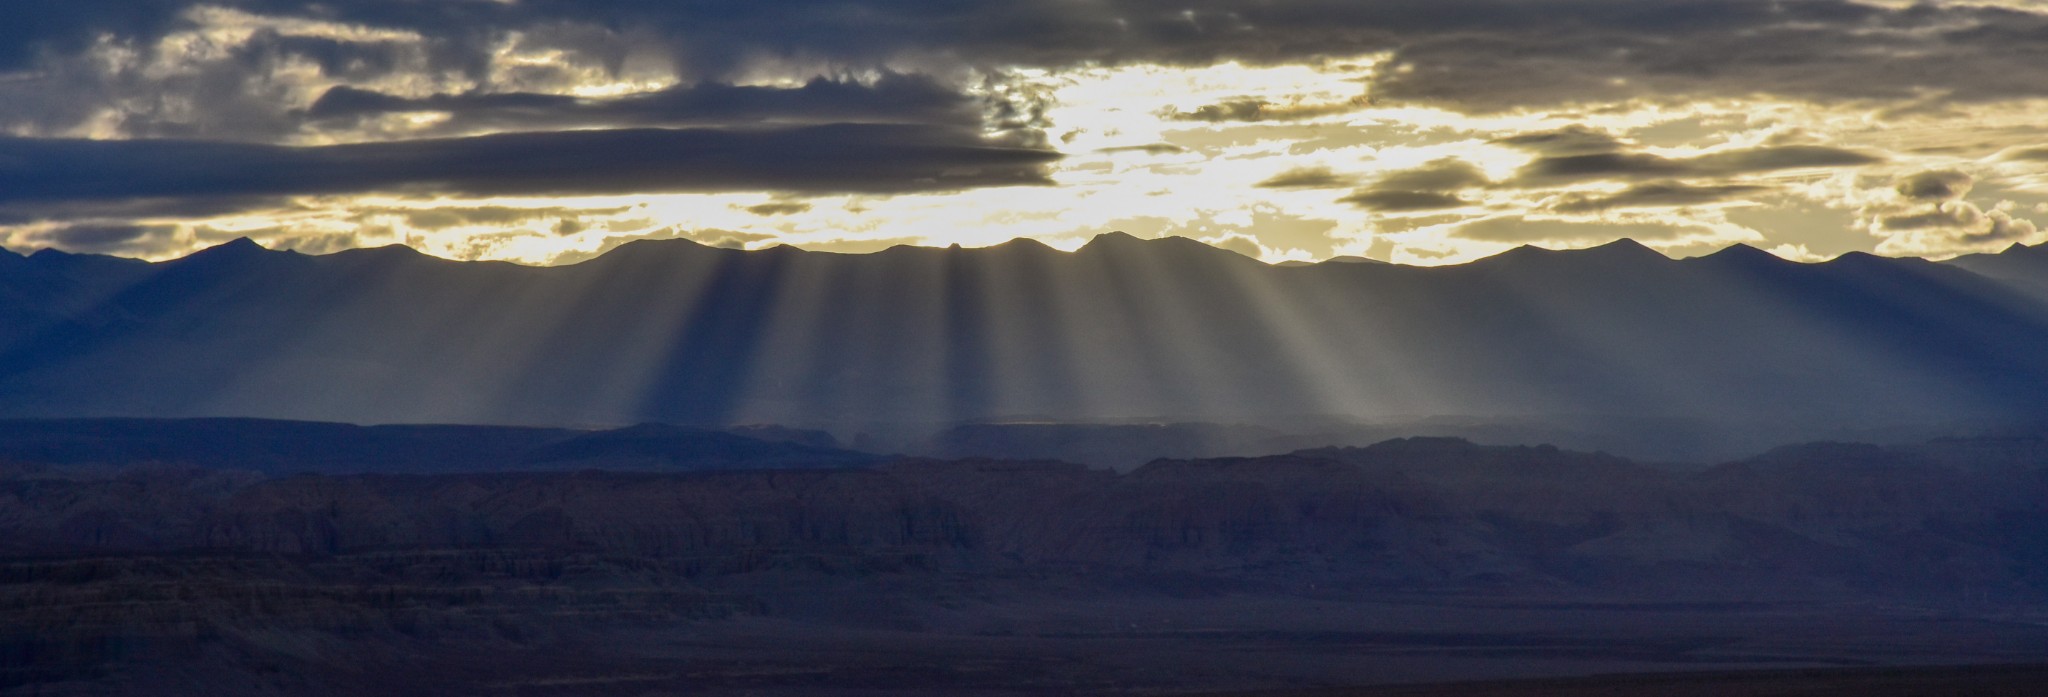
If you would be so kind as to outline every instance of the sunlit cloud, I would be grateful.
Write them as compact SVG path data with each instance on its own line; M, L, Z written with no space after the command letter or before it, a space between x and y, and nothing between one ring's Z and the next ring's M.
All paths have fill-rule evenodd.
M2048 101L2048 70L2026 64L2028 27L2048 27L2048 11L2026 2L1819 1L1789 6L1727 0L1712 23L1580 3L1464 1L1439 10L1395 11L1373 4L1311 12L1290 2L1182 15L1130 1L1061 9L1034 5L950 15L949 32L925 31L940 19L924 9L883 3L834 17L749 10L714 16L652 5L602 20L579 9L477 1L403 11L354 3L174 3L99 16L63 13L0 60L0 128L20 142L131 141L139 154L173 138L194 147L282 148L294 158L340 144L424 154L462 137L621 139L629 128L701 129L718 137L685 148L699 154L776 129L844 128L845 138L786 151L777 177L725 163L700 169L701 184L677 185L679 167L634 171L638 147L550 159L523 155L489 171L458 173L407 160L418 177L364 176L362 163L293 167L258 186L150 187L151 177L194 178L137 164L94 173L129 187L118 196L56 191L49 175L0 194L0 244L169 258L238 233L307 252L397 243L448 257L542 264L578 260L635 237L702 235L723 244L869 251L897 244L986 246L1025 236L1068 250L1107 230L1203 239L1270 262L1352 255L1422 264L1464 261L1520 243L1579 246L1627 235L1674 256L1737 240L1805 259L1858 250L1939 257L2043 240L2048 201L2048 130L2037 117ZM906 149L842 162L844 178L823 182L805 173L875 139L861 128L894 129ZM927 158L935 147L1015 153L1017 162Z

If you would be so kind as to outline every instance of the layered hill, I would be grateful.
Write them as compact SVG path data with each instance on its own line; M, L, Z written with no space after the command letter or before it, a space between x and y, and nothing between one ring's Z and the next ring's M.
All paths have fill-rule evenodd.
M12 416L247 416L356 422L796 424L819 427L1026 417L1065 422L1134 417L1241 423L1285 422L1300 414L1357 417L1586 415L1697 419L1729 424L1885 424L2035 415L2048 405L2048 307L2033 290L2033 268L1850 255L1817 265L1793 263L1745 246L1677 261L1627 241L1575 252L1524 248L1465 265L1429 268L1347 262L1277 268L1186 239L1106 234L1070 254L1025 239L981 249L900 247L867 255L712 248L681 240L632 242L586 263L546 268L439 260L397 246L309 256L237 241L160 264L47 251L0 260L0 414Z
M697 581L774 566L797 572L866 569L998 577L1079 572L1096 579L1193 578L1284 593L1313 588L1474 590L1731 600L1884 596L1938 604L1965 602L1964 592L2033 602L2048 594L2048 558L2037 543L2048 527L2048 440L2029 438L1947 439L1909 447L1808 443L1694 473L1653 467L1610 455L1539 447L1482 446L1450 438L1397 439L1361 448L1327 448L1259 458L1160 459L1126 474L1055 462L903 459L847 468L845 456L794 469L671 468L667 471L451 471L445 474L391 474L388 465L349 472L331 461L308 467L270 466L279 477L232 469L237 460L109 469L63 464L17 464L0 476L0 557L262 553L313 557L434 550L495 550L558 555L590 554L688 565ZM657 434L630 430L573 436L536 450L571 459L641 455Z
M0 466L0 693L160 695L168 684L218 695L475 694L1022 694L1205 693L1212 690L1714 668L2037 662L2048 639L2039 610L2048 593L2048 439L2017 436L1939 440L1900 448L1818 442L1695 472L1660 468L1605 454L1424 437L1255 458L1159 459L1126 474L1057 462L897 460L861 467L695 471L445 471L439 474L345 473L333 457L306 468L271 462L271 475L230 468L266 460L207 453L173 463L160 443L104 443L97 463L48 461ZM646 453L674 435L649 427L566 436L534 450L569 455ZM325 429L391 457L393 431L324 425L271 426L271 431ZM496 431L441 450L453 463L500 446L515 434ZM167 424L203 442L208 432L247 424ZM122 447L139 458L127 466L106 459Z

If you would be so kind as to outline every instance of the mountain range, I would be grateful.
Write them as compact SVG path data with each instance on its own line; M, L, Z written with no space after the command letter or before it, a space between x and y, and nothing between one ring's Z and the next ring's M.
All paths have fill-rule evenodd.
M1435 268L1358 262L1275 266L1184 238L1145 239L1110 232L1069 253L1024 239L981 249L898 247L871 254L713 248L682 239L631 242L586 262L552 268L438 259L398 246L315 255L268 250L245 238L161 263L44 250L26 256L0 251L0 416L256 417L370 423L474 423L566 425L778 423L832 429L990 421L1178 420L1270 424L1336 416L1364 420L1439 417L1685 418L1723 426L1876 427L1937 421L2025 419L2048 408L2048 248L2023 247L1944 262L1850 254L1823 263L1795 263L1744 245L1689 259L1671 259L1629 240L1571 252L1525 247L1470 263Z

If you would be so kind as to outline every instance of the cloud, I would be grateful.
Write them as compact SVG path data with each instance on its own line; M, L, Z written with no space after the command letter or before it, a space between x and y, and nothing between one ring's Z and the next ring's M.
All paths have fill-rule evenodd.
M2024 3L1734 0L1440 0L1432 3L1269 0L934 3L923 0L731 3L323 0L149 0L145 2L36 2L34 10L0 10L0 133L80 140L0 141L0 219L15 239L50 222L145 224L266 208L327 232L365 205L357 192L436 197L746 191L696 210L657 207L646 224L749 227L747 206L780 194L943 192L985 186L1053 183L1046 133L1073 135L1077 152L1187 154L1261 187L1211 196L1187 179L1197 166L1061 175L1076 204L1049 212L1038 195L1011 198L1048 215L1069 215L1142 186L1162 200L1199 197L1208 217L1230 218L1275 189L1327 189L1353 206L1392 212L1498 207L1584 213L1741 200L1771 172L1836 169L1841 181L1782 185L1795 198L1882 170L1838 171L1893 160L1912 170L1945 167L2017 143L2008 160L2048 160L2035 131L2011 125L2028 100L2048 96L2048 10ZM1353 173L1370 149L1498 158L1489 141L1535 158L1499 189ZM905 197L863 211L859 229L935 229L921 197ZM1879 235L1932 208L1902 192L1896 204L1862 218L1856 234ZM1137 91L1188 84L1186 96L1093 92L1108 76L1147 76ZM2018 166L1979 170L1976 195L2011 183ZM1803 127L1816 135L1808 143L1754 138ZM550 254L595 233L520 246ZM1053 234L1017 221L995 225L1012 234ZM1310 80L1249 80L1273 67ZM1497 133L1504 123L1533 124L1531 133ZM1116 214L1183 216L1143 207ZM128 145L82 139L157 138ZM1891 156L1862 146L1914 148ZM1344 171L1295 169L1316 161ZM1941 120L1941 133L1909 130Z
M1899 178L1895 188L1901 196L1913 201L1944 202L1958 200L1964 197L1973 187L1974 179L1971 175L1957 170L1934 170L1915 173Z
M1877 216L1874 226L1878 232L1889 235L1876 247L1880 253L1890 254L1935 256L1996 249L2016 242L2025 243L2038 241L2040 229L2033 221L2014 217L2008 211L2000 209L1983 210L1967 202L1953 201L1924 212Z
M1855 166L1884 162L1882 157L1865 152L1819 145L1777 145L1724 150L1699 156L1684 161L1689 168L1708 174L1738 174L1809 168Z
M356 218L367 219L382 215L394 215L402 218L409 227L428 231L469 226L501 226L541 219L563 219L594 215L615 215L628 210L622 207L586 208L486 206L438 206L429 208L376 208L359 211Z
M472 82L489 71L475 56L460 56L418 34L332 26L311 16L263 18L209 4L185 6L164 0L149 3L174 16L137 36L104 31L70 51L44 50L24 72L0 75L0 129L23 135L92 135L96 137L212 138L272 142L293 136L304 124L296 111L325 87L336 83L409 85L419 89L452 82ZM20 20L0 10L0 26ZM125 3L89 2L74 5L105 7Z
M1262 188L1291 189L1317 189L1340 188L1351 186L1355 181L1352 177L1340 175L1325 167L1305 167L1286 170L1259 182L1255 186Z
M1795 3L1731 0L1644 4L1562 0L1546 2L1461 2L1431 3L1429 28L1398 49L1393 65L1373 87L1379 98L1438 104L1469 111L1503 111L1520 107L1763 95L1819 102L1882 100L1913 102L1933 93L1953 102L2002 100L2042 94L2044 67L2036 57L2010 47L2037 44L2048 14L1960 3L1925 3L1889 8L1858 2L1822 0ZM1491 13L1455 31L1446 16L1459 11Z
M980 126L980 107L975 101L929 77L888 72L870 83L816 78L799 87L742 86L709 82L607 98L584 98L567 95L524 92L441 94L409 99L343 85L330 88L305 111L307 118L337 128L369 118L404 113L443 113L450 117L433 130L450 133L602 126L620 127L757 124L892 123L920 123Z
M792 215L809 211L813 207L808 203L793 201L776 201L745 207L744 210L755 215L762 216Z
M1218 240L1233 236L1250 240L1263 250L1283 255L1292 250L1299 250L1319 259L1334 255L1341 241L1337 221L1299 215L1271 204L1262 203L1251 206L1247 215L1200 212L1190 219L1178 221L1158 216L1137 216L1110 220L1093 228L1121 230L1145 239L1174 236L1205 240Z
M1447 191L1481 186L1491 182L1482 171L1471 163L1453 158L1447 158L1431 162L1419 167L1391 172L1380 177L1374 188L1390 190Z
M1490 180L1475 165L1453 158L1445 158L1414 168L1386 173L1369 186L1339 200L1339 202L1381 212L1412 212L1462 207L1471 203L1454 193L1460 190L1489 184Z
M1539 157L1517 172L1516 182L1526 186L1590 180L1630 180L1699 177L1721 177L1795 169L1856 166L1883 162L1884 158L1871 153L1834 147L1809 145L1785 145L1732 148L1688 158L1671 158L1642 152L1615 152L1561 155Z
M132 256L146 255L166 249L174 245L175 226L122 224L82 223L52 228L29 234L22 241L30 245L56 248L65 251L85 253L119 253Z
M989 145L972 132L937 127L849 124L779 129L645 129L524 133L297 148L211 141L103 141L0 137L0 205L65 201L117 201L152 198L430 192L477 196L739 191L894 193L1050 183L1041 167L1060 157L1055 152Z
M2038 241L2040 230L2032 221L2015 217L2012 211L2019 207L2015 201L2002 201L1987 210L1964 199L1977 183L1973 175L1959 170L1941 169L1909 173L1895 179L1891 191L1875 190L1858 213L1862 227L1869 233L1882 238L1875 249L1884 254L1940 256L1975 251L1988 251L2014 243Z
M50 220L116 219L121 220L148 219L197 219L242 212L287 209L291 204L286 197L263 195L169 196L167 197L142 197L117 200L71 200L0 203L0 225L15 225ZM0 161L0 179L7 176L7 165Z
M1234 99L1202 106L1190 111L1170 111L1160 114L1165 118L1178 121L1193 121L1215 123L1238 122L1299 121L1358 111L1370 106L1371 102L1363 97L1339 102L1277 103L1265 99L1253 98Z
M1723 208L1720 213L1727 221L1759 233L1758 239L1792 246L1823 258L1828 258L1851 251L1871 251L1878 240L1857 223L1857 211L1850 209L1829 207L1803 198L1781 196L1754 206L1736 206Z
M1386 191L1362 190L1338 200L1359 207L1382 212L1406 212L1444 209L1465 206L1468 202L1454 194L1424 191Z
M595 250L565 252L548 260L548 265L566 265L589 261L627 244L640 241L687 240L708 246L729 249L742 249L748 245L775 239L773 235L741 232L716 228L686 229L670 227L647 234L606 236Z
M1265 255L1266 251L1257 241L1245 235L1234 233L1228 233L1221 236L1201 240L1212 246L1237 253L1241 255L1255 259L1260 259Z
M137 36L155 36L167 31L183 8L174 2L40 2L33 9L17 8L8 10L8 21L0 21L0 71L18 70L31 67L35 58L51 52L63 53L80 50L90 45L96 37L105 34Z
M1476 221L1459 227L1453 232L1454 236L1470 240L1503 243L1524 243L1547 242L1573 244L1610 241L1623 238L1639 240L1670 240L1707 231L1703 228L1652 222L1592 222L1503 216Z
M1622 151L1628 144L1609 133L1582 125L1575 124L1560 129L1545 131L1523 133L1495 139L1494 143L1523 149L1547 156L1566 156L1603 154Z
M1925 212L1893 215L1882 215L1877 218L1878 228L1888 231L1913 231L1934 230L1943 231L1949 239L1964 245L1979 246L1985 244L2018 241L2032 236L2036 228L2030 221L2014 218L2008 211L1996 209L1985 211L1970 203L1957 201L1948 203Z
M1185 153L1187 149L1180 146L1166 143L1153 143L1141 145L1100 148L1097 152L1112 154L1130 152L1142 153L1152 155L1163 155Z
M149 50L171 31L190 30L202 4L235 7L254 17L324 22L431 38L416 47L435 70L508 92L525 85L557 85L588 72L617 75L636 63L660 62L683 82L730 81L767 65L837 66L858 70L910 67L1009 66L1050 69L1147 62L1180 65L1305 62L1383 52L1390 60L1363 91L1382 101L1433 103L1470 111L1641 100L1768 95L1816 101L1919 100L1933 93L1958 102L2048 96L2048 69L2030 49L2048 27L2048 15L2013 7L1934 2L1892 7L1853 0L1693 0L1644 4L1609 0L1444 0L1429 3L1308 0L1185 3L1156 0L961 4L908 0L846 0L828 3L671 3L634 0L422 3L379 0L153 0L149 2L44 2L0 21L0 71L32 69L44 58L91 52L103 38ZM328 73L376 69L377 32L282 35L275 52ZM1249 97L1192 109L1189 119L1276 120L1344 110L1353 103L1278 104Z
M1714 203L1742 198L1769 191L1769 187L1738 184L1696 186L1677 182L1665 181L1635 185L1617 193L1606 195L1570 194L1563 196L1547 207L1551 210L1563 213L1588 213L1620 208L1676 207Z
M1612 152L1541 157L1520 169L1517 179L1524 182L1539 181L1572 181L1590 179L1611 179L1656 178L1688 175L1693 173L1680 161L1652 154Z

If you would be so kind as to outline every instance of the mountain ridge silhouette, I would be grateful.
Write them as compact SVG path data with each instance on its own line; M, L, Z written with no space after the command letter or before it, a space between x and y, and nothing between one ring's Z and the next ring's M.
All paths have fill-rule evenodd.
M395 247L310 255L268 249L244 238L163 263L50 252L0 261L0 416L243 416L355 422L791 424L810 427L959 422L1025 413L1072 421L1140 417L1261 423L1304 413L1370 419L1393 415L1524 416L1598 414L1866 426L1943 419L2022 417L2048 406L2048 359L2033 349L2048 338L2048 264L2020 264L2033 248L1943 263L1852 254L1824 263L1796 263L1741 244L1706 256L1674 260L1631 240L1566 252L1526 247L1466 264L1437 267L1349 263L1273 266L1187 238L1148 240L1110 232L1069 253L1027 240L980 248L897 248L868 254L722 249L683 239L633 241L582 263L553 267L451 261Z

